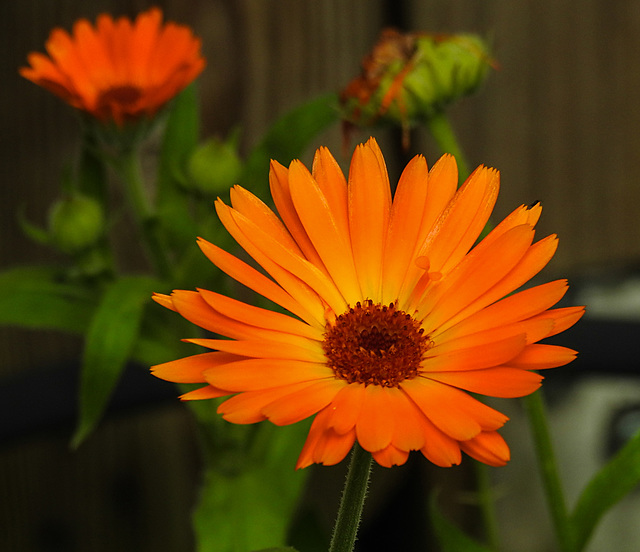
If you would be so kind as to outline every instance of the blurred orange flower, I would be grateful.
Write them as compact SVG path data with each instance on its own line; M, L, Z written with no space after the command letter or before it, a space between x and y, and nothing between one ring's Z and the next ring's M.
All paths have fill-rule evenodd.
M231 207L218 200L215 206L224 225L240 245L270 277L203 239L198 244L211 261L234 279L290 312L293 316L253 306L204 289L155 296L156 301L199 326L229 339L189 339L213 351L154 366L154 375L173 382L207 384L182 396L186 400L233 396L221 404L218 411L231 423L248 424L268 419L276 425L291 424L316 415L296 467L340 462L357 440L383 467L405 463L411 450L420 450L428 460L442 467L460 463L462 451L488 465L501 466L509 460L509 448L497 431L508 418L467 393L499 397L520 397L534 392L543 380L536 370L561 366L573 360L576 351L538 342L571 326L583 315L584 307L552 308L567 291L567 280L558 280L511 294L540 271L556 252L556 235L532 242L541 206L520 206L474 247L499 195L499 172L480 166L457 191L457 163L447 154L429 170L422 155L408 163L392 199L385 162L375 139L356 148L347 180L326 147L317 151L311 173L297 160L287 168L273 161L270 176L271 192L280 218L255 196L237 185L231 192Z
M124 17L115 20L108 14L99 15L94 28L85 18L76 21L71 35L61 28L53 29L45 46L49 56L34 51L28 55L29 66L20 68L21 75L57 95L74 107L86 112L103 122L113 120L120 126L126 121L152 116L199 75L206 63L200 52L201 41L195 37L189 27L169 22L162 24L162 10L153 8L138 15L134 22Z

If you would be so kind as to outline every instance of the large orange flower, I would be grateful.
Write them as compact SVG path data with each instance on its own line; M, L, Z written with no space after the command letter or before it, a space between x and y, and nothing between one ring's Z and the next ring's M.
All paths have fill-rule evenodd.
M134 22L124 17L115 20L108 14L99 15L94 28L85 18L76 21L71 35L59 27L52 31L45 47L49 56L35 52L28 54L29 66L20 68L21 75L57 95L74 107L87 112L101 121L113 120L120 125L125 121L153 115L167 102L197 77L204 67L205 61L200 52L201 43L188 27L169 22L163 25L161 9L153 8L138 15Z
M405 463L410 450L419 450L432 462L442 467L460 463L462 451L488 465L505 465L510 451L497 431L508 418L466 392L496 397L520 397L535 391L543 378L535 370L560 366L574 359L574 350L537 342L570 327L584 314L582 306L548 310L564 295L568 283L561 279L507 296L539 272L553 256L558 240L552 235L533 243L534 227L541 213L541 206L519 207L473 248L493 208L499 189L499 173L480 166L457 192L456 160L446 154L429 171L424 158L418 155L406 166L392 199L384 160L375 139L356 147L347 181L328 149L318 149L311 173L297 160L287 168L273 161L270 174L272 196L281 218L247 190L237 186L231 190L231 207L218 200L215 206L224 225L242 247L270 277L205 240L198 243L210 260L230 276L290 312L292 316L246 304L209 290L175 291L171 296L157 295L154 299L202 328L231 339L191 339L212 351L156 366L153 374L168 381L208 384L182 396L192 400L234 395L220 405L219 412L230 422L245 424L268 420L282 426L316 415L296 467L340 462L357 440L383 466Z

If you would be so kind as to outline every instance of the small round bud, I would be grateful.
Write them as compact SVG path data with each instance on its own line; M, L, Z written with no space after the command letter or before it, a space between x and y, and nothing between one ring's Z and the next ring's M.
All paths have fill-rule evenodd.
M226 142L215 139L209 140L199 147L191 156L187 164L188 176L187 187L204 195L215 196L227 190L238 181L242 170L242 162L237 151L236 140L232 138Z
M66 198L61 199L54 203L49 214L49 233L53 244L63 252L71 254L77 253L95 244L101 236L105 227L105 221L102 207L99 202L89 197L79 194L75 194Z

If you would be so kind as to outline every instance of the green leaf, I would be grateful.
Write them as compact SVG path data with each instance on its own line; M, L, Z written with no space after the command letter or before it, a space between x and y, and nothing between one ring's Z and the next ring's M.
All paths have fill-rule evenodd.
M430 518L438 541L443 552L493 552L491 548L477 542L467 535L440 512L437 503L437 494L433 493L430 500Z
M296 506L310 470L294 470L295 461L302 447L309 426L305 422L279 428L266 422L253 427L254 431L245 435L245 446L239 449L226 446L224 436L220 437L218 449L213 448L208 456L214 460L208 464L198 506L194 516L194 524L198 545L198 552L242 552L259 549L275 544L284 545ZM236 427L227 427L231 432Z
M19 267L0 272L0 324L33 329L53 329L80 334L85 332L96 304L92 292L79 286L59 281L59 271L50 267Z
M26 236L36 243L47 245L51 242L51 236L47 230L30 222L26 217L22 208L18 210L17 218L19 226Z
M150 302L150 297L153 290L161 289L162 283L147 277L132 277L123 278L112 283L105 290L88 328L85 345L81 375L79 405L80 415L77 429L72 441L72 446L77 447L95 427L102 416L109 399L134 348L138 336L145 305Z
M591 480L582 493L570 518L575 538L576 552L583 550L602 516L613 506L640 483L640 432L637 432L629 441Z
M286 166L291 160L301 156L314 138L331 124L339 120L338 101L336 94L327 94L295 108L284 115L272 125L263 139L252 152L247 161L240 183L254 193L259 194L265 192L268 188L268 181L269 163L272 158Z

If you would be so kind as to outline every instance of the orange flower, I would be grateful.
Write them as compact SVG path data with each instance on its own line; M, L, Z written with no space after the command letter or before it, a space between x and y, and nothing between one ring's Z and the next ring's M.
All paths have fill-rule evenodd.
M200 53L201 43L188 27L169 22L163 25L161 9L153 8L138 15L134 23L125 17L115 20L108 14L99 15L94 28L85 18L75 22L72 35L59 27L52 31L46 45L49 56L35 52L28 55L29 66L18 70L22 76L54 93L74 107L87 112L101 121L113 120L120 126L125 121L151 116L196 78L206 65Z
M541 213L541 206L519 207L474 248L498 195L499 173L480 166L457 192L457 166L452 156L446 154L429 171L422 155L408 163L392 199L385 163L375 139L356 147L347 181L327 148L317 150L311 173L297 160L287 168L273 161L270 174L272 196L281 219L249 191L237 186L231 190L231 207L218 200L215 206L226 229L271 278L203 239L198 244L211 261L230 276L288 311L294 316L252 306L211 291L174 291L172 295L156 295L154 299L202 328L230 339L189 339L213 351L154 366L154 375L170 381L208 384L182 396L186 399L204 399L232 395L218 410L229 422L245 424L266 420L282 426L316 415L296 467L313 463L334 464L342 460L356 440L383 466L403 464L413 449L441 467L460 463L462 451L488 465L505 465L510 451L497 431L508 418L466 392L496 397L520 397L536 391L543 377L533 370L562 366L574 358L575 350L537 342L571 326L583 315L583 306L548 310L566 293L567 281L558 280L507 296L537 274L554 255L558 239L553 235L533 243L535 225Z

